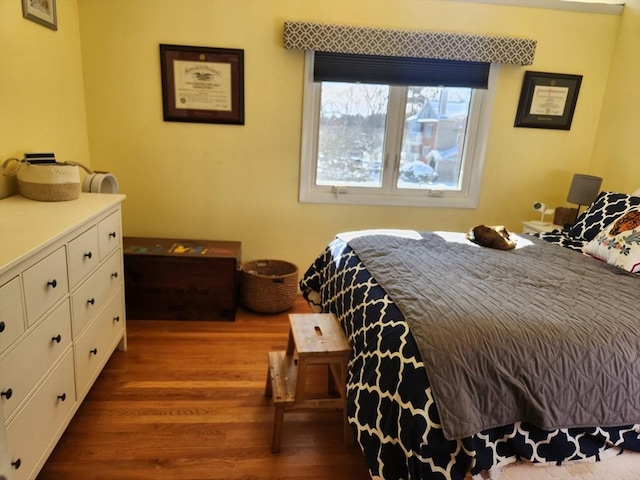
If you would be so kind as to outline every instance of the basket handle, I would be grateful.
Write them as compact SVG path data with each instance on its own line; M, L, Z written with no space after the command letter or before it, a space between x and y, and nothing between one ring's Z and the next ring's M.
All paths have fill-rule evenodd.
M0 172L5 176L11 176L16 175L22 166L26 164L30 164L27 160L23 159L21 160L15 157L11 157L4 161L0 167ZM62 162L60 163L55 163L58 165L75 166L83 168L89 175L95 173L89 168L79 162ZM19 165L11 170L9 167L13 162L17 162Z
M24 165L25 161L14 157L11 157L4 161L0 167L0 172L5 176L11 176L16 175L22 166ZM19 165L13 169L9 169L10 164L16 161Z
M94 174L94 171L79 162L64 162L64 165L73 166L77 166L82 168L89 174Z

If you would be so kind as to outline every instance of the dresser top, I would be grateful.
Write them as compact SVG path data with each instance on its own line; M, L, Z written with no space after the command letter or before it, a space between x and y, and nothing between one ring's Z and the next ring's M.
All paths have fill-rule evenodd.
M80 224L87 221L116 206L125 199L125 195L111 194L81 193L79 198L75 200L56 202L44 202L31 200L18 195L0 200L0 274L40 249L56 241L74 229Z

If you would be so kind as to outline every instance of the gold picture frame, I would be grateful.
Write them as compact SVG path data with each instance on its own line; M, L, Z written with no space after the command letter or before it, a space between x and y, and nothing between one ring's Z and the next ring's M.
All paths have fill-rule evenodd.
M23 17L46 27L55 31L58 29L57 24L57 0L22 0L22 5Z

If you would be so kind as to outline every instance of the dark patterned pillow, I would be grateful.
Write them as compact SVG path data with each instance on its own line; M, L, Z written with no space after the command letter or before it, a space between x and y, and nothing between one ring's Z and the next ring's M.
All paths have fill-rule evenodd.
M553 244L573 250L581 252L584 245L588 243L588 242L574 238L568 237L567 232L560 230L555 230L551 232L534 233L532 235L542 239Z
M618 218L632 208L640 205L640 197L633 196L623 193L605 192L601 192L598 196L583 214L578 218L576 224L568 231L568 236L580 240L591 241L602 231Z

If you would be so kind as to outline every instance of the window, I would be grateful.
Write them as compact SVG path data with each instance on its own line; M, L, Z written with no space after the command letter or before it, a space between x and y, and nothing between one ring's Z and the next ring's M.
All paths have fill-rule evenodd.
M314 52L306 52L300 187L300 201L305 202L474 208L478 202L497 66L492 64L488 77L488 89L456 86L400 86L385 84L318 80L314 67Z

